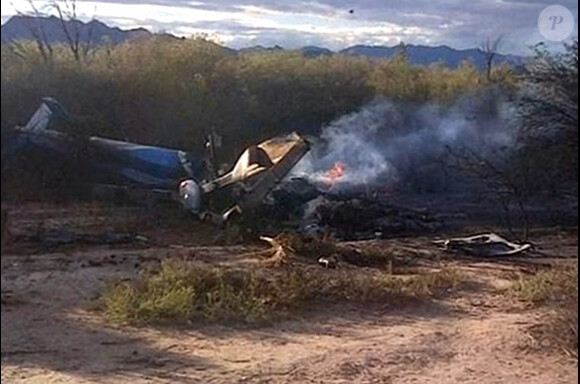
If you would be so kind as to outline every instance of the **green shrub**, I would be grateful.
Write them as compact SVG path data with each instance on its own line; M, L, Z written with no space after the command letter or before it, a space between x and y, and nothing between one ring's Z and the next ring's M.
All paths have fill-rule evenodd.
M444 272L403 278L376 271L322 270L317 267L299 266L281 269L266 268L262 269L244 270L191 265L181 261L169 261L162 264L160 271L147 271L134 280L114 283L103 294L100 300L101 307L110 320L117 323L138 325L151 324L186 324L193 321L257 323L270 320L291 312L306 309L319 302L364 304L400 305L410 300L425 299L458 287L462 280L455 272Z

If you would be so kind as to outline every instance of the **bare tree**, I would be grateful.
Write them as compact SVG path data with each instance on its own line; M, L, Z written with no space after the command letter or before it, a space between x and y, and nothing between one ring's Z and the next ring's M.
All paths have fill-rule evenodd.
M407 63L409 59L408 48L405 42L401 41L399 45L396 48L396 57L401 60Z
M93 29L91 25L85 27L78 15L78 0L50 0L49 5L57 14L61 29L65 39L65 43L76 61L80 62L86 58L94 48L93 35ZM32 12L17 12L22 16L30 16L25 19L28 24L28 28L41 54L46 62L51 62L54 49L48 38L42 19L47 16L47 12L41 12L36 5L36 0L27 0Z
M527 63L523 75L523 96L520 100L518 111L522 126L522 140L526 145L529 159L537 174L537 179L545 183L554 183L553 191L568 194L567 189L577 190L578 180L578 39L564 46L565 51L561 53L554 53L541 46L536 47L536 56Z
M503 167L494 162L489 158L502 159L500 163L511 164L511 157L501 152L496 152L488 156L484 156L467 147L462 148L455 150L450 147L447 148L453 162L449 165L466 175L482 183L485 188L494 198L500 205L504 213L504 218L507 229L511 235L521 241L527 240L529 236L530 224L530 219L528 209L529 192L521 182L517 176L513 174L509 166ZM513 208L514 204L522 221L521 229L523 233L523 237L518 236L516 229L517 225L514 216Z
M86 58L91 50L93 45L93 29L90 25L87 29L86 36L83 36L82 30L84 25L80 20L78 16L77 5L77 0L52 0L51 5L54 8L58 15L62 30L65 36L67 44L76 61L79 62Z
M536 56L527 63L524 74L525 95L522 101L521 111L525 121L527 130L537 133L550 134L574 131L577 135L578 125L578 39L564 46L566 52L559 54L552 53L543 46L536 47Z
M49 40L43 25L40 21L40 19L43 15L35 4L33 0L28 0L28 4L30 5L32 12L27 14L27 13L21 11L17 11L17 14L24 17L28 29L39 51L42 56L45 63L51 63L52 61L54 50ZM33 16L31 17L25 17L27 16Z
M486 67L486 72L487 80L490 81L492 80L492 75L494 63L499 51L501 48L504 41L504 35L501 35L493 40L489 38L484 42L482 44L480 48L484 54Z

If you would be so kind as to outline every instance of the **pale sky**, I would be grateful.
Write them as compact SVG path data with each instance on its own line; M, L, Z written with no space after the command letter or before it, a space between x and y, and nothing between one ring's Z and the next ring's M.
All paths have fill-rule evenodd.
M402 41L409 44L447 45L457 48L471 48L480 46L484 40L505 34L504 52L522 54L529 53L528 47L543 40L538 30L537 22L540 11L555 2L539 0L417 0L413 1L393 0L296 0L292 1L272 0L215 0L211 1L167 0L102 0L92 1L78 0L78 13L81 18L87 20L94 17L110 25L125 28L144 27L154 32L165 31L181 36L205 34L233 48L257 45L271 46L279 45L289 49L309 45L323 46L335 50L358 44L377 45L394 45ZM17 12L27 12L31 9L27 0L2 0L2 23ZM578 0L556 0L555 3L565 6L578 18ZM35 0L38 9L49 12L49 1Z

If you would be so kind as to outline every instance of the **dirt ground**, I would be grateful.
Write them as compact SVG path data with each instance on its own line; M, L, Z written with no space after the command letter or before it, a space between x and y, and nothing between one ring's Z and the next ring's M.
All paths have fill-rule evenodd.
M206 246L208 233L197 238L184 232L178 235L160 220L149 221L145 236L162 240L147 245L62 247L57 249L10 247L3 250L1 260L1 374L2 382L39 384L58 383L283 383L367 383L406 384L410 383L549 384L578 382L578 364L529 335L529 330L544 320L547 313L515 302L502 293L519 274L536 267L525 259L501 263L468 259L442 262L441 267L454 267L468 277L470 288L444 299L397 309L348 307L319 308L280 323L260 328L193 324L185 329L117 328L107 323L94 308L94 299L111 279L131 277L144 265L175 256L186 255L210 264L251 265L247 256L254 246ZM102 227L111 226L114 220L129 216L127 211L103 212L93 207L81 207L74 210L27 207L21 211L13 209L13 228L69 224L74 227L80 221ZM577 232L537 231L532 239L542 253L535 263L558 262L577 262ZM432 249L431 238L384 240L384 246Z

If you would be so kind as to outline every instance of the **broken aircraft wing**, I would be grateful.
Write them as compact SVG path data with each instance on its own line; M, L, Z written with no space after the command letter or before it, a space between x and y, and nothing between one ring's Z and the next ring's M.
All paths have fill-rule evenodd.
M296 133L287 136L272 139L246 149L241 156L231 172L223 176L202 185L203 193L210 193L217 189L240 183L243 188L244 200L243 205L253 205L257 202L259 203L272 188L286 177L295 166L306 154L309 150L309 146L306 140Z
M183 182L180 188L180 197L186 208L193 212L198 213L202 212L201 201L203 195L205 199L211 199L212 195L218 191L231 188L234 206L217 218L218 222L227 220L230 214L234 212L240 213L245 210L253 208L260 204L269 193L287 176L301 159L307 154L310 149L308 142L297 133L272 139L246 149L242 154L236 164L230 172L216 179L197 185L194 181L190 180Z

